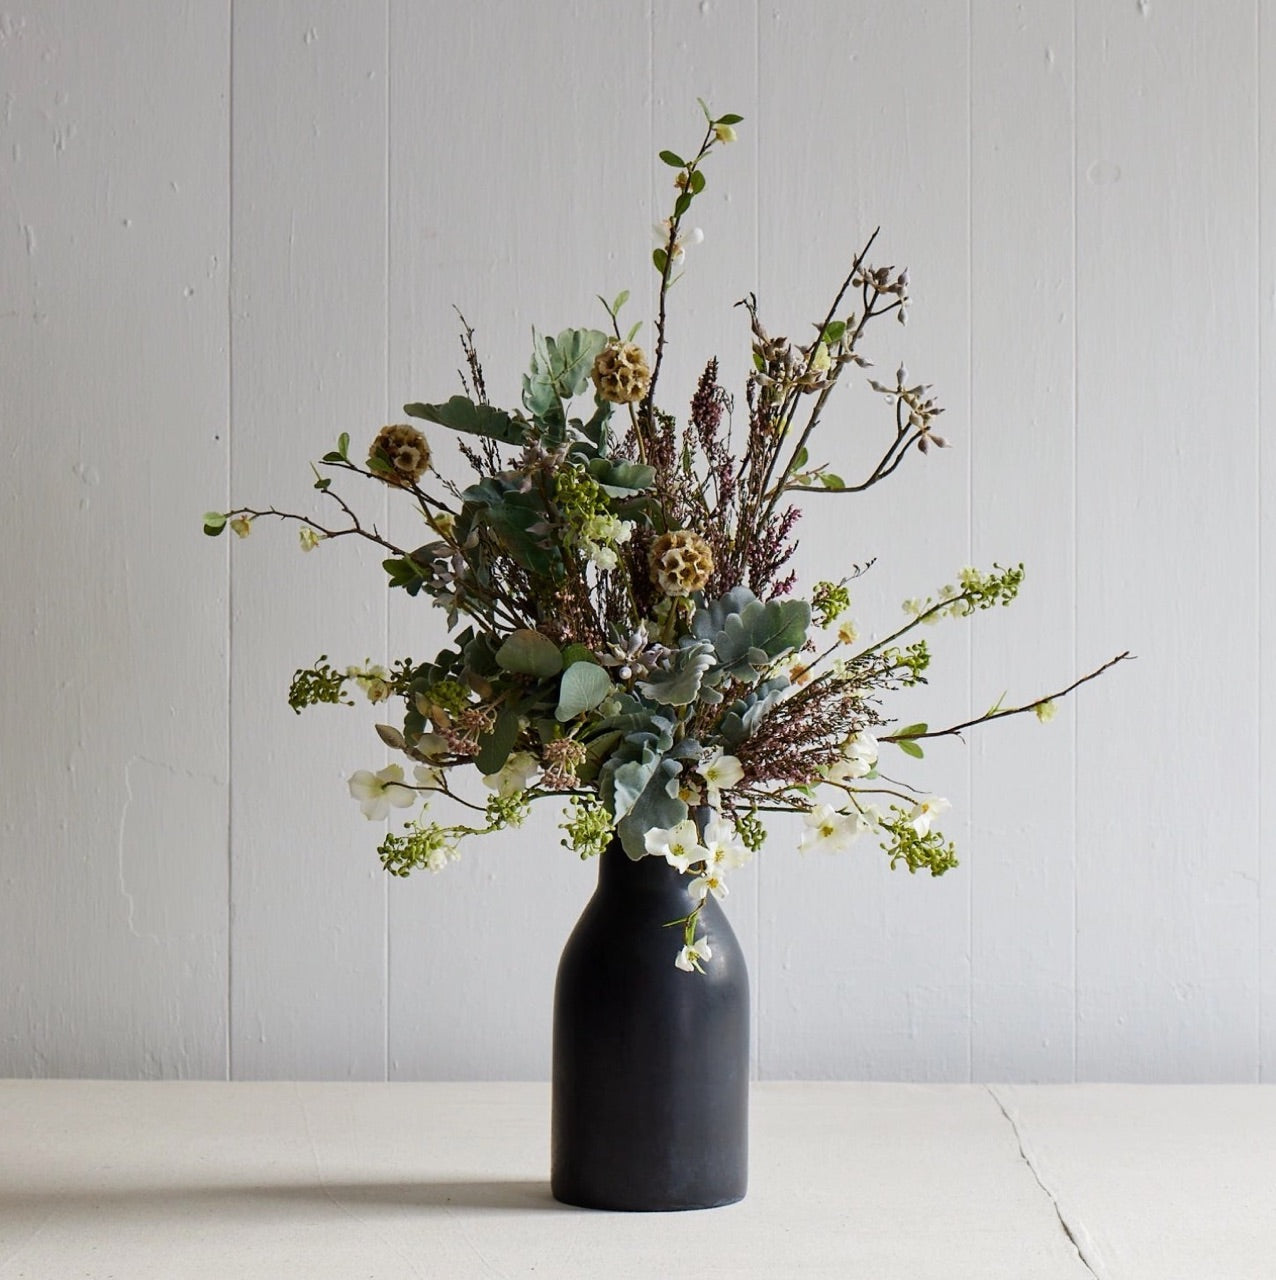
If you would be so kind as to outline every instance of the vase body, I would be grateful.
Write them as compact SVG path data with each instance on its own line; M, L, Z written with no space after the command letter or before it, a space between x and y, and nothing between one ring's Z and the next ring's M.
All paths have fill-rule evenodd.
M706 936L712 953L702 973L681 971L674 963L683 943L682 929L663 926L688 914L695 904L687 891L690 878L655 856L632 861L616 841L601 855L598 886L566 944L559 966L555 995L553 1044L552 1193L561 1202L600 1209L650 1211L707 1208L739 1201L747 1187L749 1004L747 972L742 951L719 904L711 896L700 916L696 937Z

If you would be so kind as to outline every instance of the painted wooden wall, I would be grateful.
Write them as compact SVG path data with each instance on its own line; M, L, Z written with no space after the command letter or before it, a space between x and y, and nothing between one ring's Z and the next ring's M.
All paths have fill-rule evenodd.
M854 615L878 633L965 563L1026 560L1030 576L1018 606L938 631L931 689L899 700L898 715L940 721L1059 686L1125 647L1139 659L1066 705L1051 726L1017 722L932 752L913 776L951 799L963 866L936 883L890 872L869 845L839 859L799 859L785 822L729 903L753 970L758 1075L935 1080L1259 1080L1276 1068L1276 679L1276 452L1263 436L1276 425L1276 5L1270 0L660 0L428 3L405 0L9 0L0 19L0 1075L372 1078L542 1077L547 1073L552 972L594 873L560 848L552 814L480 846L444 874L388 884L344 778L383 761L369 708L291 713L283 696L293 669L326 652L339 662L432 652L443 635L428 607L386 596L374 558L343 541L302 556L292 530L261 527L242 545L204 539L197 516L235 500L309 509L308 464L344 429L361 441L411 400L457 390L456 303L476 327L495 399L516 402L531 329L599 322L593 295L632 288L638 312L652 302L651 227L671 198L654 152L697 135L696 94L746 117L738 142L715 158L697 219L707 232L676 292L666 390L685 395L712 352L738 387L748 352L736 299L756 288L773 331L801 333L863 235L880 223L882 258L911 268L916 303L908 327L873 339L886 369L901 359L941 391L952 448L859 500L813 499L799 557L806 582L875 556ZM872 419L853 391L831 433ZM403 529L380 493L361 496L369 515Z

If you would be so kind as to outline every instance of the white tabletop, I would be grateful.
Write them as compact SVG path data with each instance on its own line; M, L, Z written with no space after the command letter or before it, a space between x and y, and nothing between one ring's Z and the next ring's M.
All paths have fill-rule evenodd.
M624 1215L567 1208L550 1199L547 1180L548 1087L538 1084L141 1083L0 1081L0 1280L266 1278L273 1280L536 1277L624 1280L828 1277L843 1280L1087 1280L1271 1280L1276 1274L1276 1091L1260 1086L919 1086L868 1084L763 1084L753 1094L750 1194L740 1205L697 1213Z

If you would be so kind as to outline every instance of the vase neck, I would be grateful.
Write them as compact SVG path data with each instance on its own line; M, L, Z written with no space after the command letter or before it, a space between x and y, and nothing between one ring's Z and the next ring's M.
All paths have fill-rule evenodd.
M614 839L600 857L598 886L600 890L610 891L615 890L626 894L642 892L666 892L683 881L683 875L663 858L648 855L636 860L629 858L618 839Z

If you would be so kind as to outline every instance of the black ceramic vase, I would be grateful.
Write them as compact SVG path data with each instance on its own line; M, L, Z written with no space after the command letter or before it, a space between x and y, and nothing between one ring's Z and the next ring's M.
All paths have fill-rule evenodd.
M688 892L689 878L659 857L631 860L616 841L600 857L598 886L568 940L559 965L554 1008L551 1190L557 1201L608 1210L660 1211L708 1208L740 1201L747 1188L749 1012L748 982L743 953L719 905L711 896L701 914L696 937L706 936L712 953L702 973L679 970L674 963L682 945L682 929L663 926L688 914L695 904Z

